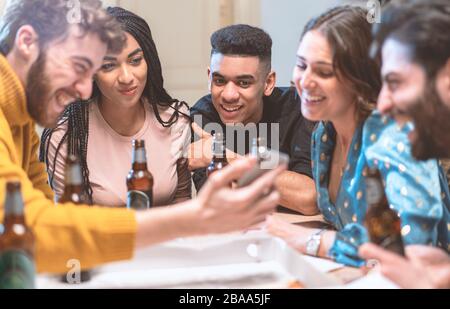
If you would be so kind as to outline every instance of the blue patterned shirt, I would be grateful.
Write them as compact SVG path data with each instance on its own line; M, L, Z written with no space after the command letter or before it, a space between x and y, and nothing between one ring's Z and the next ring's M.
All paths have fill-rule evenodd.
M372 167L379 169L384 180L386 195L391 207L399 214L402 224L402 234L405 245L412 244L424 244L442 247L449 252L450 204L450 197L447 180L437 160L417 161L412 156L408 134L412 129L412 123L400 126L392 119L381 115L376 110L365 122L356 129L353 137L335 204L330 201L328 187L330 166L335 143L336 132L331 122L321 122L313 134L312 141L312 156L313 174L318 195L318 206L326 221L333 225L337 231L336 238L328 254L338 262L354 266L361 266L365 263L358 255L358 247L369 240L364 223L367 206L365 195L365 168Z

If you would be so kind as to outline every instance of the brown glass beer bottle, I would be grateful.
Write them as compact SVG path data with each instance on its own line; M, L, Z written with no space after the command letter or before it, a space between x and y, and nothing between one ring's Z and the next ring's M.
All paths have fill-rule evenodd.
M222 169L228 165L227 157L226 156L226 152L225 141L223 133L218 132L214 134L213 138L212 147L212 159L208 167L207 168L207 177L208 177L215 172Z
M34 243L35 243L33 232L28 227L25 220L23 199L21 193L21 186L20 182L8 182L6 185L6 195L3 227L0 224L0 289L31 289L35 287Z
M147 167L147 162L145 144L144 140L133 140L132 168L129 172L126 181L128 191L127 196L127 208L131 209L142 210L148 209L153 206L153 190L154 180L153 176Z
M82 189L83 181L81 167L77 156L73 155L68 155L66 160L65 171L65 183L63 195L59 198L58 203L72 203L78 205L89 205L88 201L83 193L83 187ZM79 282L88 282L91 278L91 270L84 270L80 271L80 275ZM61 278L62 282L70 283L69 279L67 274L63 274ZM75 283L76 280L71 280Z
M87 202L83 195L82 187L83 183L82 174L80 164L78 158L74 155L69 155L66 160L65 171L65 185L63 195L59 198L58 202L63 203L70 202L76 204L87 204Z
M365 180L366 186L366 196L368 207L367 213L365 219L365 224L369 234L370 241L386 249L394 252L400 255L404 255L404 247L401 232L401 223L400 218L394 210L390 208L385 192L380 172L376 169L367 169L367 175Z

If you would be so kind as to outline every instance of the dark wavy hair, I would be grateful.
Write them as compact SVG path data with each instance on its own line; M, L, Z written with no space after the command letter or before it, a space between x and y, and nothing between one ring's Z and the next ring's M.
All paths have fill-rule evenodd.
M89 179L89 169L87 165L87 150L89 134L89 103L96 99L101 95L100 91L94 81L93 93L91 97L88 101L78 101L68 106L64 112L56 128L52 129L45 129L42 136L39 155L40 161L45 162L49 176L49 184L53 189L53 182L55 171L55 166L57 158L60 154L60 150L63 144L67 143L67 150L68 154L73 154L79 157L82 170L83 182L83 192L92 204L92 188ZM161 65L156 46L153 40L150 28L144 19L131 12L119 7L109 7L107 10L108 14L114 17L119 23L124 31L128 33L134 37L143 51L144 57L148 67L147 83L142 95L151 106L159 123L164 127L169 127L178 121L180 116L189 118L189 116L180 111L182 106L189 108L186 103L172 98L165 89ZM48 155L48 150L51 138L54 131L64 125L67 125L67 130L63 136L57 147L55 157L49 160ZM159 111L161 107L164 109L174 109L170 118L166 121L161 118Z
M450 57L450 2L447 0L417 0L407 2L403 1L393 2L384 9L381 16L381 22L373 26L373 31L372 56L379 57L383 43L390 38L396 40L405 45L409 48L413 62L418 64L423 67L429 79L435 78L439 70L443 67Z
M301 40L306 33L313 30L317 30L325 36L332 49L334 69L339 72L338 77L341 76L350 84L357 97L357 113L358 121L363 122L375 108L378 95L381 89L380 66L380 60L370 58L369 48L372 40L371 33L371 25L367 20L367 11L363 8L352 6L339 6L328 10L319 16L310 20L305 27L301 36Z

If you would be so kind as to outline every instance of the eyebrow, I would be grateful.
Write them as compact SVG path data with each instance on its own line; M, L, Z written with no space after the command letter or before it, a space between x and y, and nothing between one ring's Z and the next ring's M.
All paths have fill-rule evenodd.
M255 80L255 77L251 75L241 75L236 77L238 78L236 79L243 80L243 79L250 80Z
M396 72L390 72L386 74L382 74L382 79L385 81L387 81L392 78L398 78L400 75Z
M81 56L73 56L72 58L85 63L89 68L93 68L94 67L93 62L89 59L85 57Z
M141 52L142 52L144 51L140 48L138 48L132 52L128 55L128 58L132 57Z
M137 49L130 53L127 58L130 58L141 52L142 52L144 51L140 48L137 48ZM106 61L116 61L117 59L117 57L107 56L105 56L103 60Z
M332 63L331 63L324 61L317 61L313 63L323 65L333 66ZM304 57L300 56L297 55L297 59L301 60L305 62L306 62L306 59Z
M241 80L255 80L255 77L251 75L247 74L243 74L245 75L240 75L236 77L236 79ZM219 73L215 72L211 75L214 77L219 77L224 78L226 77L222 75Z

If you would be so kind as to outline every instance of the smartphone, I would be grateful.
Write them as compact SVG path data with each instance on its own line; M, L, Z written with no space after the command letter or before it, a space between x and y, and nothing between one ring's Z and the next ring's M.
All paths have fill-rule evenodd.
M246 186L250 184L255 180L260 177L267 172L276 168L282 165L288 165L289 161L289 156L286 154L278 151L272 150L267 150L259 156L257 164L248 172L241 177L237 182L237 187L242 187Z

